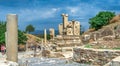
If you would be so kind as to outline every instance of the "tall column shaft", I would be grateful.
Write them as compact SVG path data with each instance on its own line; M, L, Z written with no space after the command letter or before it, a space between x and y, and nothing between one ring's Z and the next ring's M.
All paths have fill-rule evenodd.
M66 28L68 24L68 14L62 14L63 20L63 33L65 36L66 32Z
M58 29L59 27L59 35L62 35L63 33L63 24L59 24Z
M7 48L6 46L7 50L7 60L15 62L18 62L18 18L16 14L8 14L7 17L7 35L6 33L7 37L7 43L6 41L7 45L6 44Z
M67 28L66 27L68 23L68 14L62 14L63 20L63 28Z
M44 42L46 45L47 37L46 28L45 30L44 28Z
M8 41L7 41L7 31L5 32L5 43L7 48L8 43L7 43ZM7 54L8 52L6 51L6 55L9 55ZM7 49L6 49L7 50Z

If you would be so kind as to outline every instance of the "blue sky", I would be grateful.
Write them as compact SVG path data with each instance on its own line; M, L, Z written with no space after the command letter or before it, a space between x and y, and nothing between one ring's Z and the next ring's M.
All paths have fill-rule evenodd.
M58 24L61 23L62 23L62 19L61 15L62 13L66 13L69 14L69 20L73 20L72 19L80 21L81 24L86 30L89 26L88 21L90 20L88 19L94 16L100 11L111 11L117 13L115 14L119 14L120 12L120 0L0 0L0 20L5 21L6 21L6 15L10 13L12 13L17 14L19 19L18 20L19 29L24 30L27 25L29 24L33 24L33 25L36 29L37 30L43 30L44 28L48 29L49 28L56 28L54 29L58 30Z

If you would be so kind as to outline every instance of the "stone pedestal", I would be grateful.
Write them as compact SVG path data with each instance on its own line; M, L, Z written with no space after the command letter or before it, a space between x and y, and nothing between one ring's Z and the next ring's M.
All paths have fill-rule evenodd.
M6 48L7 54L7 60L15 62L18 62L18 53L17 55L18 51L18 27L17 23L18 25L17 21L18 23L18 18L16 14L8 14L7 17L7 34L6 32L7 37L6 41L7 45L6 46L7 50Z

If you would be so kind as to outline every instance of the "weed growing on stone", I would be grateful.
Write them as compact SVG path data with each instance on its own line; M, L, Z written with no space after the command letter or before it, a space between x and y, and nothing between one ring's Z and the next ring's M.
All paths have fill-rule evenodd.
M115 50L120 50L120 47L115 47L117 48L112 48Z
M93 47L89 44L85 45L85 48L91 48Z

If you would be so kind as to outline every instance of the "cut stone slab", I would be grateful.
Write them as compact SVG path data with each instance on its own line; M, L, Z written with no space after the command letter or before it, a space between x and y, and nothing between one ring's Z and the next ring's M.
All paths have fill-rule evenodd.
M117 57L114 59L112 61L110 65L111 66L120 66L120 56L118 57Z

